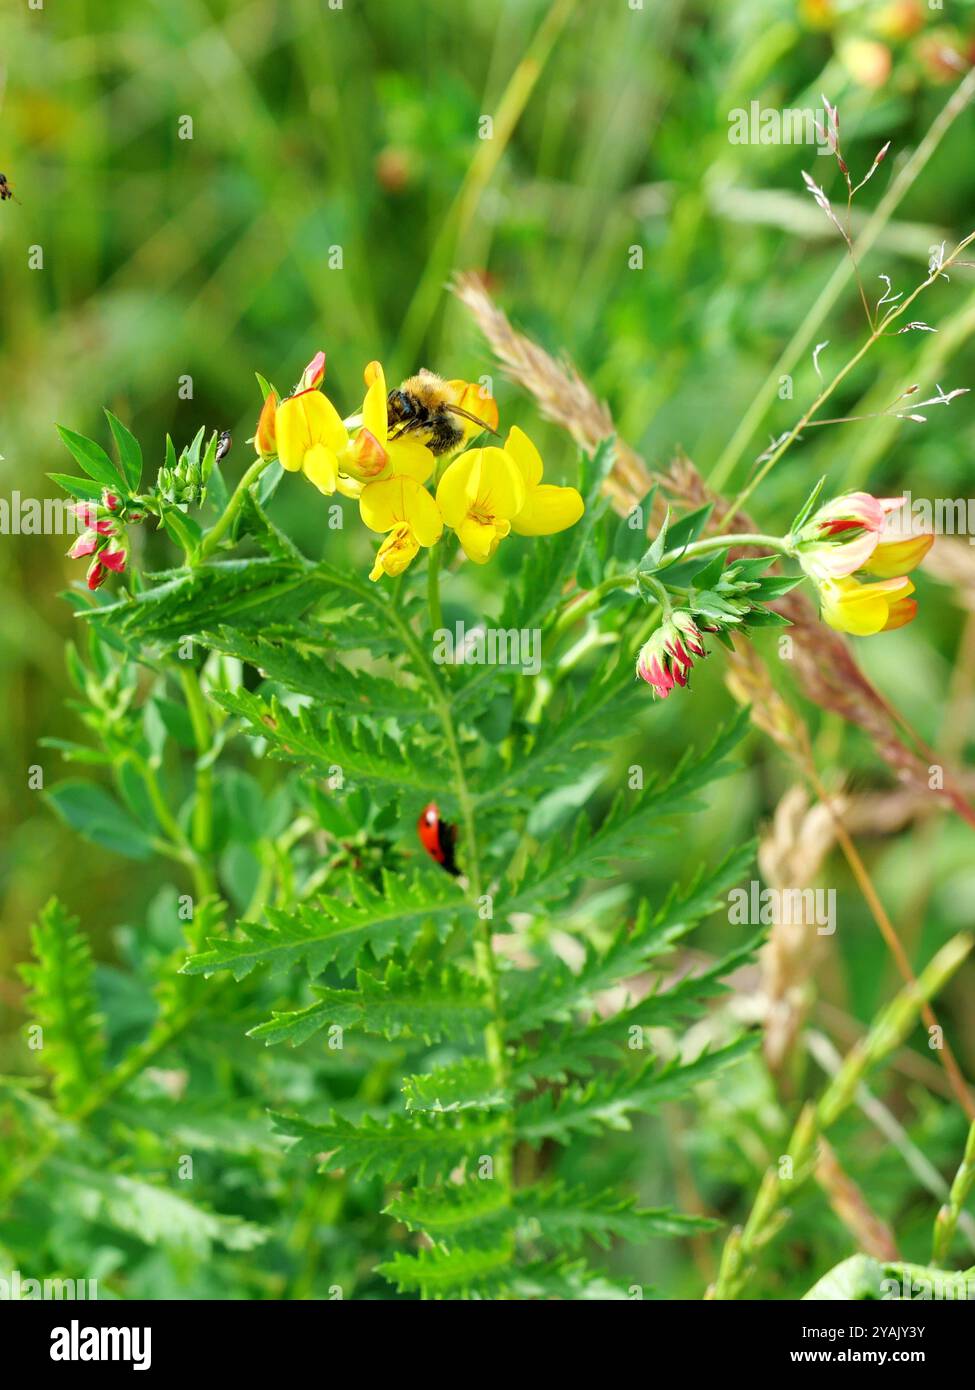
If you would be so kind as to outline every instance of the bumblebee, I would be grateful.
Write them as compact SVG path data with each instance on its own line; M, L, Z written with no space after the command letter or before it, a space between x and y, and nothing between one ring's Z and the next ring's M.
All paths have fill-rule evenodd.
M4 201L13 199L19 202L16 198L5 174L0 173L0 201Z
M405 380L399 388L390 392L387 399L388 422L391 439L407 434L415 435L438 457L455 453L476 433L485 430L497 435L497 408L492 398L483 398L478 388L462 380L446 380L424 368L419 373ZM461 402L475 403L482 413L476 415Z

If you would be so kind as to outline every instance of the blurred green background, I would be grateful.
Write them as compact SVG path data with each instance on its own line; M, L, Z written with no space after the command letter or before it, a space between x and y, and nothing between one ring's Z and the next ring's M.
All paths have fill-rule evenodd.
M802 167L839 198L837 168L811 148L729 143L729 113L741 106L822 108L821 93L840 106L846 156L861 174L888 138L893 151L857 203L868 215L935 118L975 49L975 6L754 0L732 6L664 0L456 0L404 5L393 0L173 0L74 0L71 5L8 12L0 61L0 164L19 200L0 204L1 341L0 494L56 495L45 473L66 468L54 422L106 440L102 405L130 424L151 462L160 462L167 430L181 446L203 425L234 432L228 479L245 468L259 403L255 369L287 390L318 347L328 350L328 392L347 413L359 403L363 364L381 357L392 381L422 366L471 379L495 370L477 330L443 288L454 270L478 269L515 321L555 353L565 348L613 411L621 433L656 468L681 445L704 474L739 487L768 438L789 426L818 386L810 349L827 338L819 363L829 377L863 338L862 311L850 282L797 359L793 399L780 399L728 450L743 414L842 259L836 236L800 183ZM165 870L128 866L77 839L28 787L28 766L40 763L49 782L64 771L37 738L78 733L66 699L63 645L75 622L57 591L82 577L62 537L5 536L0 547L0 700L4 713L0 837L3 907L0 1071L23 1069L16 962L38 907L55 891L102 943L115 922L137 922ZM786 526L814 479L930 498L971 492L975 408L964 398L918 425L883 420L809 433L751 505L763 527ZM944 727L947 689L970 689L972 636L956 594L922 577L918 622L859 650L869 671L930 741L948 734L959 759L971 741L971 727ZM917 962L971 917L975 886L971 831L943 823L869 846L870 865ZM929 248L975 228L975 116L959 117L880 234L863 272L879 298L881 271L905 292L925 277ZM930 290L917 312L941 331L886 340L848 380L834 403L851 413L878 409L908 384L966 386L975 376L975 276L965 268ZM836 938L820 987L833 1005L863 1019L889 994L895 977L863 905L834 865L849 927ZM753 737L748 767L681 846L685 864L709 856L763 824L790 778L769 745ZM671 699L622 739L620 759L664 762L729 709L719 657L702 670L692 699ZM326 532L323 507L300 480L285 480L274 513L310 554L329 546L364 567L372 545L358 528ZM891 777L860 737L808 708L825 774L849 774L855 787L888 786ZM573 449L520 392L497 379L503 424L523 423L541 441L552 477L571 475ZM964 1066L975 1071L975 1026L956 997L945 1006ZM451 602L493 605L489 570L459 578ZM646 883L656 893L682 866L651 863ZM147 536L150 557L164 563L164 542ZM42 247L43 269L29 269L30 247ZM481 117L493 116L493 138L479 139Z

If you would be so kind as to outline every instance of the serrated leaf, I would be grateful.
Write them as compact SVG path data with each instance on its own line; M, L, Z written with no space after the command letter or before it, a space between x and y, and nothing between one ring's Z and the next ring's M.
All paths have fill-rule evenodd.
M471 1168L501 1140L507 1122L498 1115L478 1118L442 1114L391 1115L382 1121L368 1115L354 1123L335 1113L326 1124L311 1123L297 1116L272 1113L272 1118L279 1133L298 1139L297 1152L321 1156L321 1172L347 1167L363 1180L377 1174L387 1183L414 1178L427 1184L447 1176L462 1164Z
M668 778L638 791L620 792L602 821L594 827L586 811L579 816L569 837L551 842L530 860L521 878L503 904L505 912L527 910L540 901L553 901L565 896L582 877L607 874L611 862L635 854L644 855L648 838L668 832L667 818L687 813L702 804L695 796L709 782L732 771L726 759L746 732L747 719L740 715L717 735L710 748L696 757L686 753Z
M281 618L298 616L327 590L326 582L312 570L288 561L261 556L248 559L214 561L195 569L180 569L169 573L162 582L122 600L85 612L91 621L119 633L122 637L140 642L152 639L171 643L186 635L228 623L241 628L258 629Z
M535 1147L549 1139L567 1145L575 1134L598 1134L608 1130L629 1130L631 1111L645 1112L667 1102L684 1097L698 1084L738 1060L757 1045L757 1037L746 1035L716 1050L702 1053L693 1062L684 1062L677 1058L656 1070L652 1062L635 1075L620 1071L609 1078L601 1077L585 1086L569 1086L557 1097L549 1091L519 1107L514 1115L517 1136Z
M414 967L391 960L382 976L359 970L356 989L315 989L317 1001L303 1010L274 1014L272 1019L249 1032L269 1045L285 1042L295 1046L327 1027L336 1026L382 1036L392 1040L402 1037L419 1039L429 1044L442 1039L474 1041L493 1017L476 980L451 965L426 964Z
M543 1239L570 1250L578 1249L588 1238L607 1249L615 1238L636 1244L662 1237L684 1237L716 1228L721 1223L708 1218L686 1215L666 1207L638 1208L634 1197L621 1197L613 1191L593 1193L584 1188L569 1188L560 1183L525 1188L516 1193L512 1213L519 1226L519 1236L530 1239Z
M211 949L191 958L183 968L186 974L209 974L222 969L231 969L239 980L261 965L283 970L302 962L313 976L335 960L340 970L349 971L366 948L378 959L412 943L427 924L432 924L441 937L455 924L473 919L474 910L450 877L433 868L412 878L384 873L380 891L364 880L357 881L352 901L323 900L314 905L300 905L293 911L268 909L266 923L240 923L241 937L235 940L221 939L211 942Z
M30 932L34 961L20 966L20 973L30 989L26 1004L41 1028L43 1044L37 1051L42 1065L52 1074L54 1090L61 1108L69 1111L80 1105L101 1079L104 1070L105 1048L101 1016L97 1007L90 943L86 935L79 930L78 918L67 916L57 898L50 899Z
M316 706L303 705L293 712L275 697L269 701L244 690L216 693L214 698L223 708L247 721L253 732L264 738L275 754L330 777L340 768L344 784L363 782L398 788L424 797L443 792L451 776L429 741L421 745L414 734L404 731L397 741L372 730L366 721L321 710Z
M509 1241L495 1248L469 1248L450 1250L439 1248L421 1250L415 1255L397 1253L394 1258L377 1266L377 1270L402 1293L418 1293L425 1299L459 1299L484 1297L496 1290L510 1272L513 1250Z
M423 1111L446 1112L475 1108L482 1109L507 1108L509 1102L503 1089L498 1083L493 1065L484 1058L467 1058L454 1063L439 1067L428 1073L404 1078L402 1088L407 1110L413 1112Z

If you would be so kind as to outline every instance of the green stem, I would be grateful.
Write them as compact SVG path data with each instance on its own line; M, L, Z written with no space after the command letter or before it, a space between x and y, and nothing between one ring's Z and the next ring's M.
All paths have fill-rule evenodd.
M439 585L440 563L440 544L438 543L429 548L428 555L427 578L427 591L431 628L431 632L435 633L443 627L443 621Z
M389 616L399 632L427 686L442 729L451 765L463 836L463 858L468 877L470 894L479 908L483 892L483 882L478 849L475 814L475 800L469 787L450 700L443 687L436 669L431 663L410 623L397 610L391 610ZM492 1017L484 1031L485 1054L492 1068L494 1082L501 1092L507 1093L508 1074L497 967L493 952L490 918L478 918L473 944L476 975L483 987ZM495 1167L495 1177L503 1183L506 1194L510 1196L513 1140L509 1132L502 1142L502 1149Z
M258 457L242 476L223 513L202 539L198 554L198 563L203 562L210 557L231 528L239 513L249 488L255 482L274 459Z
M939 1210L935 1224L932 1252L932 1264L943 1264L947 1261L953 1237L966 1202L975 1185L975 1122L970 1127L962 1160L951 1187L947 1203Z
M193 815L193 847L201 861L208 859L212 851L213 809L213 769L205 760L211 751L212 727L209 712L196 671L189 664L181 664L179 675L191 721L197 753Z
M666 553L661 562L661 570L670 562L683 560L725 549L744 547L768 548L775 552L785 555L791 554L792 545L790 537L782 537L758 533L734 533L730 535L713 535L700 539L685 546Z
M664 573L667 566L703 555L735 548L752 547L766 548L779 554L788 555L792 552L791 538L757 533L736 533L729 535L716 535L703 538L665 553L661 559L657 573ZM632 571L607 578L580 597L570 600L557 619L551 631L550 638L553 643L581 618L599 606L610 592L635 586L639 571Z

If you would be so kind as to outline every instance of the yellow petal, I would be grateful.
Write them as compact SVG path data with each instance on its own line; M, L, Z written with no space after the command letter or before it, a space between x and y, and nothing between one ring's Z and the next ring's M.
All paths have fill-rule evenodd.
M302 465L305 453L316 444L321 444L336 455L344 449L348 441L347 432L337 411L330 401L318 390L310 390L289 398L279 405L276 413L275 426L279 458L283 467L290 471L297 471Z
M512 529L518 534L532 536L555 534L575 524L583 515L584 503L580 493L574 488L543 484L530 490L525 506L512 521Z
M401 523L391 531L379 547L369 578L375 582L384 574L395 577L402 573L408 566L417 553L419 546L411 528L408 523Z
M419 440L408 437L389 440L386 446L393 474L411 477L420 483L425 483L434 471L435 459L428 447Z
M383 481L367 484L360 497L360 514L365 525L376 532L388 531L403 523L409 524L419 544L426 546L434 544L442 534L443 522L437 504L428 492L414 479L404 476L395 476Z
M529 490L535 487L540 483L543 473L543 464L537 448L523 431L515 426L510 429L503 448L514 460L518 466Z
M873 584L862 584L849 577L823 583L821 588L822 614L827 624L837 630L859 636L873 635L885 629L892 607L913 592L914 586L908 579L893 579Z
M405 477L402 480L407 506L407 518L419 543L426 547L433 545L440 539L443 531L443 520L437 503L428 491L413 479Z
M336 490L338 475L338 461L334 453L321 444L315 444L305 453L302 467L305 475L324 495L330 495Z
M483 449L471 451L481 456L472 473L468 485L468 493L476 491L475 505L478 512L496 518L512 519L524 507L527 495L527 490L521 471L513 460L502 448L488 447Z
M364 400L362 412L362 423L364 428L368 430L381 446L385 447L387 439L388 427L387 393L384 375L380 364L374 362L375 371Z
M353 499L357 499L360 497L364 484L358 480L347 476L343 473L339 473L336 483L337 491L344 496Z
M883 630L887 631L899 628L911 622L917 613L917 601L911 598L905 597L891 604Z
M472 475L476 466L478 480L480 476L479 465L483 450L473 449L456 459L447 467L437 487L436 500L445 522L456 530L467 515L471 506L469 491Z
M460 402L461 406L480 421L488 428L496 431L499 423L499 414L497 404L494 398L485 392L485 388L479 385L469 384Z
M484 564L491 558L498 546L500 539L493 524L480 521L469 514L463 518L456 529L460 543L468 558L475 563Z
M882 578L892 578L902 576L910 572L920 564L933 544L935 537L931 534L920 534L896 540L881 541L862 568L868 573Z

